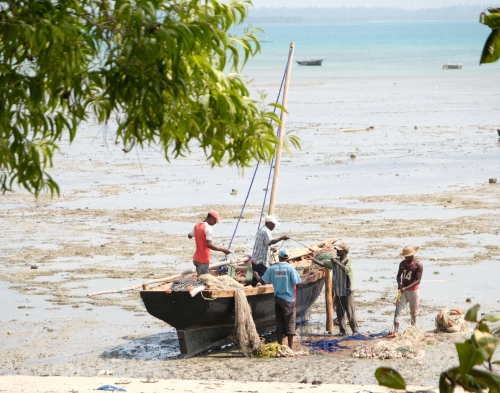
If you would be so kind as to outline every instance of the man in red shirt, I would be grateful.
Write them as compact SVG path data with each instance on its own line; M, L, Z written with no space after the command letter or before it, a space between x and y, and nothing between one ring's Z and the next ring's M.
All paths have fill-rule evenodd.
M402 313L405 308L407 303L409 304L411 316L411 324L415 326L417 322L419 299L419 284L420 284L423 272L423 265L415 256L419 249L419 246L405 246L400 256L406 258L400 262L399 269L396 278L398 284L398 288L401 292L401 297L396 306L394 325L394 331L386 337L389 338L393 338L398 336L398 331Z
M189 239L195 238L196 250L192 260L196 268L197 275L208 274L209 270L210 256L210 250L219 251L227 255L231 252L227 249L217 246L212 243L213 226L217 223L221 223L218 212L214 210L210 210L205 220L197 223L188 235Z

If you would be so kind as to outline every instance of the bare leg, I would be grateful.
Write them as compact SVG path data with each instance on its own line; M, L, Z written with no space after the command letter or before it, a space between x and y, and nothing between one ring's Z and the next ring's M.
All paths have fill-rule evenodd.
M278 344L282 345L283 337L283 333L277 333L277 336Z
M293 349L293 343L294 335L289 334L288 336L287 334L288 341L288 345L290 349Z
M394 332L398 333L399 326L399 322L394 322Z

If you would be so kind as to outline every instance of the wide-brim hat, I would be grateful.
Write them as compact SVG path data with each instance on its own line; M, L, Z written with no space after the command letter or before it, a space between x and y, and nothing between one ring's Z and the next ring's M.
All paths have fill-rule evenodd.
M343 250L349 252L350 248L347 244L343 242L338 241L333 244L333 248L336 250Z
M404 257L416 255L415 254L419 251L420 247L418 246L408 246L404 247L402 252L398 255Z

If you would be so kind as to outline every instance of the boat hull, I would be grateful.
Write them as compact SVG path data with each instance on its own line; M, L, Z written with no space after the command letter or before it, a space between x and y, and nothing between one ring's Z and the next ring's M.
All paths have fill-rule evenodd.
M297 61L298 64L302 66L321 66L322 64L323 59L319 59L315 60L311 60Z
M208 350L231 342L230 336L234 330L234 297L221 297L209 300L210 291L204 291L192 298L188 292L141 291L141 297L148 312L153 316L176 328L179 341L180 350L183 357L191 357ZM267 293L247 296L257 330L261 333L275 328L275 305L273 293ZM324 284L324 276L314 281L302 286L297 287L296 303L298 324L308 314L308 310L314 303L322 291Z

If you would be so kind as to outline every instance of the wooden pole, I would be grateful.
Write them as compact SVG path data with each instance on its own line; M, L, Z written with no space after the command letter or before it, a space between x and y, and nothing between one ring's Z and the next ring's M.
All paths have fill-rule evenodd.
M332 278L332 270L325 268L325 293L326 315L326 324L325 329L328 333L332 333L334 328L333 305L333 301Z
M274 215L274 211L280 170L281 160L285 130L286 112L282 110L280 120L281 124L279 130L278 143L276 151L275 167L273 176L273 180L270 198L269 208L268 215ZM282 105L286 110L288 99L288 92L291 75L292 66L293 62L294 48L294 42L290 43L289 55L289 59L286 72L286 75L283 93Z

